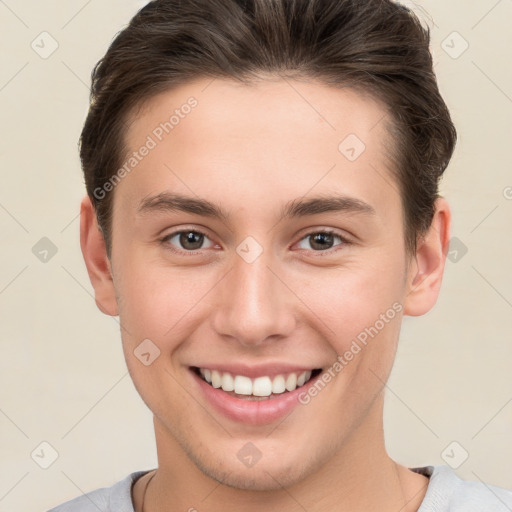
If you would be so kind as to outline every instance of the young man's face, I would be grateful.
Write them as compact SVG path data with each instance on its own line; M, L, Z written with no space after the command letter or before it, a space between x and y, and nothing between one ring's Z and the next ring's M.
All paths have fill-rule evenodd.
M219 79L196 81L156 97L134 117L126 138L129 152L147 153L116 187L113 212L112 281L107 276L93 278L98 303L105 312L120 315L124 351L131 376L141 396L153 412L161 467L185 452L201 471L217 480L238 488L271 489L295 483L336 460L353 462L367 453L381 450L382 391L392 365L403 314L423 314L435 303L441 278L448 211L440 200L431 236L413 259L406 252L401 198L386 155L392 142L386 130L387 117L381 105L348 89L331 89L315 83L268 81L246 86ZM264 395L272 384L276 391L271 398L256 399L215 388L203 380L197 368L238 376L236 384ZM286 384L293 390L294 376L321 368L331 379L319 375L294 391L279 392ZM160 126L192 96L198 105L182 109L168 134ZM195 209L184 210L185 198L195 202ZM198 203L207 201L211 208L200 208ZM229 375L223 383L229 389Z

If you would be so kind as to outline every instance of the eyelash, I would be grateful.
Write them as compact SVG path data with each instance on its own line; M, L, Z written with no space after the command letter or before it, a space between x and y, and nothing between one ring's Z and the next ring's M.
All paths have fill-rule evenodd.
M315 257L319 257L331 255L335 252L342 250L343 246L351 245L350 241L335 231L331 229L325 229L321 230L314 230L307 233L298 241L300 242L314 235L321 234L331 235L334 237L339 239L340 243L328 249L324 250L320 250L316 251L312 249L299 249L302 251L306 251L314 253Z
M329 249L316 251L312 249L299 249L302 251L306 251L315 253L315 256L329 255L341 249L341 247L351 245L351 241L331 229L325 229L321 230L314 230L307 233L298 241L300 242L313 235L320 234L332 235L340 240L339 244ZM190 251L182 249L178 249L169 244L169 240L178 235L185 233L193 233L201 235L204 237L209 239L208 235L202 231L194 228L195 229L182 229L168 234L159 241L168 247L173 251L180 254L193 255L200 254L203 249L199 249L194 251Z

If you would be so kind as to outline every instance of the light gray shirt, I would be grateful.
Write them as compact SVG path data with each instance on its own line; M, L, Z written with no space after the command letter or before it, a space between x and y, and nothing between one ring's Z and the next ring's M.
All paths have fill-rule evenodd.
M507 490L488 485L482 482L473 482L461 480L449 466L429 466L421 468L413 468L413 470L430 478L426 494L418 512L512 512L512 491ZM98 489L78 497L52 509L48 512L134 512L131 491L134 482L149 471L139 471L130 474L122 480L110 487Z

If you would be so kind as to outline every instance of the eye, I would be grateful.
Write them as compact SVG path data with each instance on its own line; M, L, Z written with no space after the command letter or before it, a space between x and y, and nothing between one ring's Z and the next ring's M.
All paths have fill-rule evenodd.
M349 244L348 240L337 234L332 231L319 231L310 233L303 238L299 243L298 247L301 249L311 249L315 251L325 251L342 244ZM338 239L339 243L335 243Z
M162 242L170 244L179 250L187 252L190 252L214 246L214 243L203 233L196 230L182 230L170 234L163 238ZM205 241L209 241L211 245L203 246Z

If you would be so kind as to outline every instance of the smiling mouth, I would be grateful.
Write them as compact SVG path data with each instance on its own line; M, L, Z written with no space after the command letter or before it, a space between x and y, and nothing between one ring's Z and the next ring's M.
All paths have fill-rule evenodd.
M234 375L228 372L222 372L205 368L191 367L192 371L200 378L214 388L221 390L234 397L246 400L263 400L277 398L305 385L312 379L321 373L322 369L316 369L300 372L292 372L285 374L280 374L273 377L267 376L261 376L253 379L243 375Z

